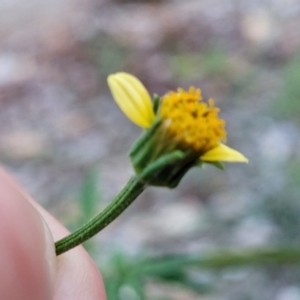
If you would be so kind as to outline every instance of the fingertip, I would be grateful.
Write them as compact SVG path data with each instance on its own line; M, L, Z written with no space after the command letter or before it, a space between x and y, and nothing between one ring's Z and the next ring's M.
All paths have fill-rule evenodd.
M102 277L97 266L95 264L82 246L79 246L75 248L59 256L58 255L56 284L55 291L54 300L62 300L66 299L79 300L85 299L94 300L106 300L106 296Z
M103 280L99 269L85 249L81 246L78 246L62 254L57 257L56 272L55 293L53 299L56 300L63 300L67 299L78 300L86 299L91 300L106 300L106 295ZM64 227L51 215L38 204L34 202L32 202L34 206L44 218L48 225L51 231L53 236L56 241L64 237L69 234L68 230Z
M51 234L47 230L39 214L24 197L11 178L2 170L0 170L0 234L1 238L0 249L0 283L1 299L31 300L36 299L52 299L55 262L55 254ZM52 246L48 246L52 243Z
M8 277L12 279L6 282L5 280L0 281L0 291L1 299L31 300L38 299L64 300L68 299L77 300L106 300L106 295L104 285L100 272L98 268L83 247L79 246L63 254L56 258L54 248L53 238L57 240L65 236L69 233L58 221L37 203L8 175L0 168L0 237L5 229L1 225L5 224L10 226L11 233L10 237L5 237L0 244L0 278ZM7 254L2 251L3 246L8 253L12 249L15 254ZM10 268L15 269L13 273L4 275ZM54 289L53 286L53 276L56 265ZM3 213L9 220L3 218ZM11 240L16 242L11 246ZM5 266L4 260L9 261ZM11 262L16 262L13 266ZM16 223L12 220L18 220Z

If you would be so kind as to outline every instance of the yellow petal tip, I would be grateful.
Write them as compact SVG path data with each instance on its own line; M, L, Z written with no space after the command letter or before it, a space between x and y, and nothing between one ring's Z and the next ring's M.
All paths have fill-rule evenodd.
M223 144L219 144L218 146L210 150L203 154L200 158L201 161L206 161L210 162L217 161L232 162L249 163L249 161L244 155L237 151Z

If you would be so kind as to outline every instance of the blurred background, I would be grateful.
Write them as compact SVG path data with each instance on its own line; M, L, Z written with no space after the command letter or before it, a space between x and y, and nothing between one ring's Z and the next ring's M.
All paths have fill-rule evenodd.
M228 145L244 153L250 160L250 164L227 164L225 173L209 165L205 170L196 169L189 172L177 189L149 188L123 215L86 245L105 277L109 300L249 300L300 300L300 272L297 266L268 265L260 266L227 268L215 270L192 267L173 269L171 273L163 266L148 274L141 271L149 258L174 255L199 255L224 248L264 247L286 245L300 246L300 118L300 2L296 0L151 0L47 0L41 1L1 0L0 6L0 159L5 168L14 175L30 194L71 230L77 228L104 207L126 183L132 172L127 154L131 145L141 132L117 108L107 88L106 79L109 74L120 70L129 72L139 77L151 93L161 94L178 87L187 88L191 85L201 88L205 100L212 97L221 109L221 117L227 121Z

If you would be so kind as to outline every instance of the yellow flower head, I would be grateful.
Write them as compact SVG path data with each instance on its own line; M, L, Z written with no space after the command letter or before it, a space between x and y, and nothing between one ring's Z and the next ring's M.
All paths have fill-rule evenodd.
M164 126L172 137L182 148L191 149L199 153L199 155L206 153L209 150L219 145L221 141L225 141L226 137L226 132L224 128L225 122L219 119L218 116L219 109L214 107L214 103L212 99L209 100L209 106L205 103L201 101L201 95L200 90L192 87L187 92L179 88L177 93L172 91L162 97L159 111L159 115L162 117Z
M219 109L214 106L214 102L211 98L208 105L200 100L202 99L200 90L192 87L187 91L178 88L177 92L172 91L161 97L157 114L155 115L150 96L143 84L135 77L129 74L120 72L120 73L113 74L108 77L108 84L117 103L126 116L138 125L146 129L150 128L157 118L161 118L163 124L160 126L161 142L166 143L171 143L181 150L190 150L191 152L199 154L200 161L205 162L218 162L222 161L235 162L248 162L248 159L239 152L226 146L222 143L226 141L225 121L218 118ZM157 145L158 148L162 145Z

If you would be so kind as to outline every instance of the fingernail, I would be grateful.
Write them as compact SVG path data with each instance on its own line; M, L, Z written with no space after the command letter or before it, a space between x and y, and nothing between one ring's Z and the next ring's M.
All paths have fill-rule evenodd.
M38 211L36 212L39 216L43 225L44 230L45 246L45 254L44 252L46 262L48 266L49 274L52 285L54 286L56 270L56 260L55 247L53 237L51 232L49 228L44 219Z

